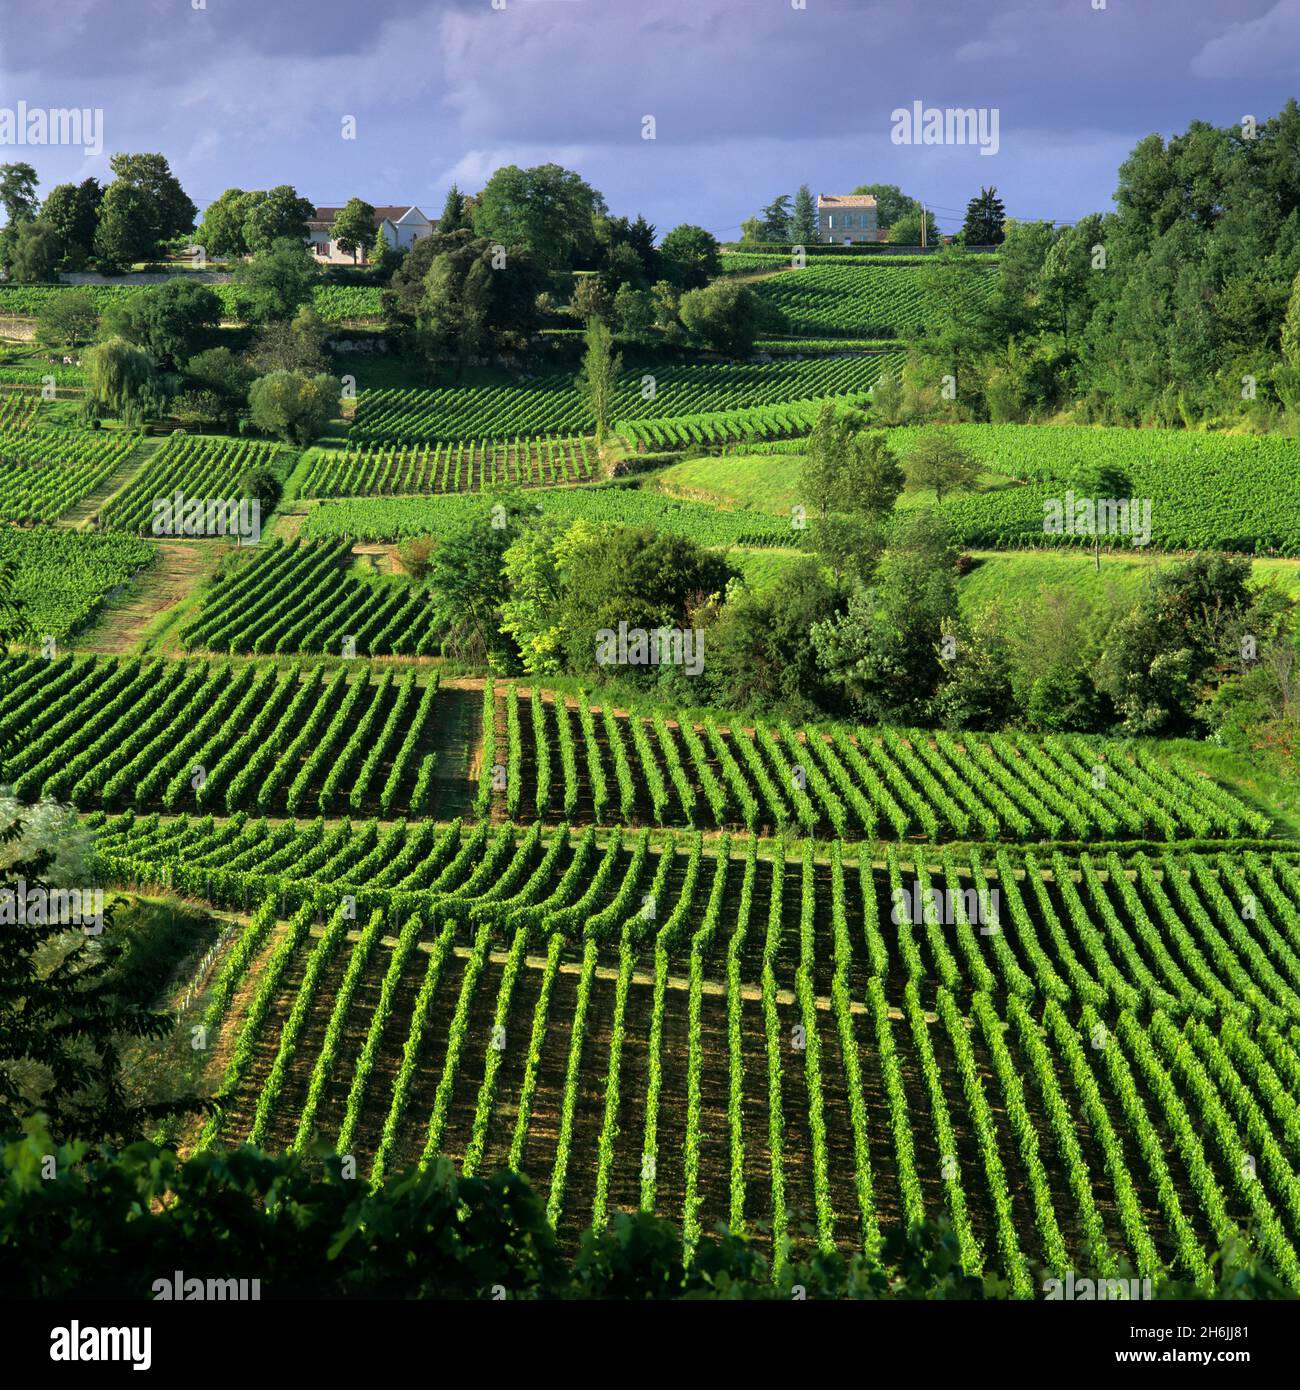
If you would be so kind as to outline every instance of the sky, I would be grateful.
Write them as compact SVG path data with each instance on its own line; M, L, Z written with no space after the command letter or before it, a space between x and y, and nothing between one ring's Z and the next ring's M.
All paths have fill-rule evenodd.
M847 193L863 182L896 183L935 210L942 230L957 231L968 199L994 184L1012 216L1068 222L1111 205L1118 167L1138 140L1154 131L1171 136L1198 118L1220 125L1269 116L1300 91L1300 0L346 0L0 0L0 109L80 107L103 112L103 149L0 145L0 162L24 158L38 169L42 188L92 175L107 181L113 151L162 151L200 209L231 185L253 190L287 182L316 203L416 204L435 217L451 182L475 193L499 165L558 162L583 174L617 214L645 214L661 231L689 220L725 239L779 192ZM995 154L972 144L898 144L893 111L976 107L998 122Z

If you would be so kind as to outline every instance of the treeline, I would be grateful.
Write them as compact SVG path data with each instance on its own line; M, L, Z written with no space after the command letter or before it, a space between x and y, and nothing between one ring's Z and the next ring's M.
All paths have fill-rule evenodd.
M1300 422L1300 108L1292 99L1276 118L1221 129L1199 121L1168 141L1156 134L1143 139L1120 169L1114 212L1093 214L1068 227L1045 222L1009 222L999 260L997 291L982 303L959 290L976 269L955 250L919 269L934 300L951 308L915 339L905 385L915 405L963 418L1002 421L1042 420L1063 412L1080 422L1296 430Z

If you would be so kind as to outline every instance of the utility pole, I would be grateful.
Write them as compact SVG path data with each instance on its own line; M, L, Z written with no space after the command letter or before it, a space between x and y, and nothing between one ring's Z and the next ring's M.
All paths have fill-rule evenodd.
M920 205L921 214L920 231L920 244L923 251L927 248L927 217L926 208L923 202Z

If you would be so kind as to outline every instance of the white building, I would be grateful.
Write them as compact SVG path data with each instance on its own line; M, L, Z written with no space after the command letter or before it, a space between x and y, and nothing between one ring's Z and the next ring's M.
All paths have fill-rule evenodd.
M878 228L877 200L871 195L833 195L819 194L817 200L818 240L823 243L851 244L855 242L876 242L885 240L884 233Z
M375 208L374 227L381 232L390 246L399 249L409 249L415 241L432 233L436 226L436 220L431 220L416 206L384 206ZM342 209L335 207L317 207L308 224L308 247L322 264L365 264L369 247L359 248L355 255L341 250L333 238L333 223Z

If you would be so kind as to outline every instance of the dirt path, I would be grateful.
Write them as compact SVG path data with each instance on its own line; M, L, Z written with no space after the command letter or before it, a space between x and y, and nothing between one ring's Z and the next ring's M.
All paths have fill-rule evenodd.
M142 440L124 460L122 464L100 487L79 502L58 521L59 525L75 529L89 529L96 523L100 510L111 500L127 488L141 472L163 441L159 439Z
M216 568L227 551L226 546L208 541L162 540L157 542L158 560L117 600L112 600L106 605L93 627L76 641L79 650L108 654L124 654L140 649L148 630L162 614L185 600Z

